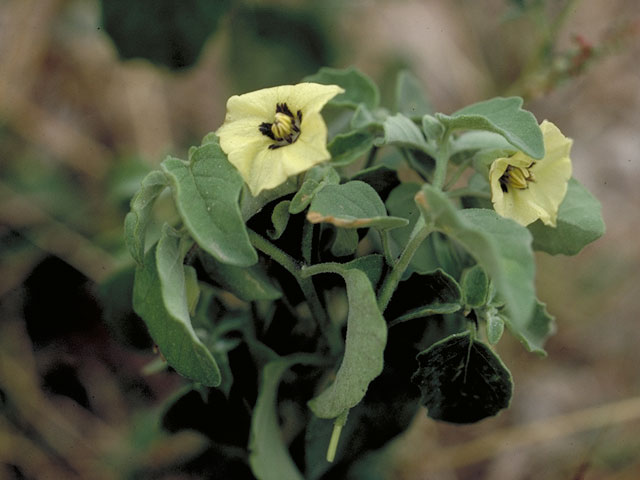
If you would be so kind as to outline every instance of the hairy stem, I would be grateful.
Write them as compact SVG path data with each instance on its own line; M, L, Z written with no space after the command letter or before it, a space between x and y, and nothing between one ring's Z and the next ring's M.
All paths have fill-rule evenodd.
M449 139L450 135L450 131L447 129L444 134L441 142L435 156L435 169L432 181L432 185L439 190L442 190L445 181L450 152L450 144Z
M386 277L383 284L380 289L378 297L378 306L381 312L383 313L409 264L413 256L420 245L427 237L431 233L432 229L426 225L422 216L417 220L408 242L394 266L392 270Z
M337 353L339 342L336 341L336 337L339 337L339 333L333 328L321 303L311 278L301 274L301 267L300 263L285 252L254 231L249 229L249 238L253 246L258 250L267 255L282 266L293 275L301 289L313 316L316 320L319 327L327 339L332 354Z

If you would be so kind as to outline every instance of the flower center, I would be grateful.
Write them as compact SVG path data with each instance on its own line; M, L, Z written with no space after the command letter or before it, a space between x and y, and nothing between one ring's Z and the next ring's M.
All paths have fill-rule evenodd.
M273 123L262 122L259 126L259 131L275 142L268 146L271 150L294 143L298 138L301 132L300 125L302 121L302 113L299 109L295 116L289 108L286 103L277 103Z
M516 189L528 189L528 182L535 182L535 177L533 173L530 169L536 162L532 162L528 167L521 167L509 165L504 173L499 180L502 191L507 193L510 186Z

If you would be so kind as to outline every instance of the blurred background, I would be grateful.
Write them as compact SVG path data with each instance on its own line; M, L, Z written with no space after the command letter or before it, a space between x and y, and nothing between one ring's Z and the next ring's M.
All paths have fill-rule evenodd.
M185 158L188 147L221 124L229 95L278 84L294 83L323 66L356 66L379 82L384 99L391 99L396 72L408 67L419 77L436 110L446 113L496 95L521 95L539 120L550 118L573 142L574 175L602 201L607 234L573 258L537 255L539 296L557 318L558 332L548 343L548 358L529 355L514 339L504 338L497 348L515 378L515 393L511 408L497 417L464 427L434 423L420 412L409 430L393 442L389 478L404 480L433 479L640 479L640 325L640 188L640 4L634 0L486 0L233 1L1 0L0 5L0 478L217 478L206 473L206 437L189 429L170 434L158 426L163 404L184 385L175 375L143 372L155 355L143 327L130 310L130 292L123 287L132 276L131 263L123 245L122 222L141 178L168 154Z

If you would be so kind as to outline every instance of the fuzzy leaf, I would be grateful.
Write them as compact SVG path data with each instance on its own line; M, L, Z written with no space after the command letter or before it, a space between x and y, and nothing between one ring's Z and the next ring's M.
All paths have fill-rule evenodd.
M395 115L387 117L383 124L384 130L384 136L383 143L407 147L419 150L428 153L432 151L419 127L411 120L405 116L399 113Z
M335 237L330 248L332 255L338 257L342 257L354 254L356 250L360 239L356 229L350 229L335 227Z
M249 267L239 267L222 263L204 252L201 252L200 258L204 269L208 275L225 289L232 293L244 301L269 300L274 300L279 298L283 295L281 291L263 269L260 264L256 264Z
M542 158L545 152L542 134L537 121L532 113L521 108L523 101L520 97L510 97L506 98L498 97L470 105L450 115L436 113L436 117L450 130L458 129L471 130L483 130L500 134L512 145L526 154L536 159Z
M304 78L304 82L314 82L329 85L337 85L343 88L345 92L334 97L328 104L343 107L355 108L361 103L370 109L376 109L380 100L380 96L377 85L367 76L355 68L351 67L346 69L336 69L327 67L323 67L317 73Z
M417 358L420 366L411 379L420 388L422 395L422 403L427 409L427 415L434 419L454 423L473 423L497 414L501 410L508 407L512 394L512 378L510 373L496 354L484 344L474 340L469 331L450 336L438 342L419 354Z
M378 308L376 297L369 279L365 273L358 269L345 269L341 274L345 280L349 305L345 350L343 359L333 384L309 402L309 406L316 416L323 418L336 418L359 403L364 396L370 382L382 372L384 351L387 337L387 328L386 323Z
M373 135L366 131L356 130L347 133L336 135L327 146L331 156L331 164L335 166L344 166L349 165L369 151L373 145Z
M489 296L490 290L489 280L483 268L479 265L476 265L464 271L461 281L461 285L464 298L465 305L472 308L482 306L486 304Z
M502 317L507 326L522 343L528 351L542 356L546 356L546 352L543 347L546 341L555 331L555 318L548 313L545 304L538 301L536 303L533 314L525 327L515 328L507 315Z
M145 256L144 266L137 266L134 286L133 299L134 310L145 322L154 341L169 365L182 375L206 386L218 386L221 380L219 368L211 354L197 336L191 324L189 314L183 262L184 254L179 247L180 239L171 229L165 227L161 239Z
M145 246L146 230L151 218L153 204L156 199L168 185L168 181L163 173L157 170L151 172L142 180L140 188L131 201L131 210L127 215L125 219L125 241L131 255L139 265L143 264L145 253Z
M289 213L294 214L302 212L311 202L316 194L326 186L340 183L340 177L336 170L329 164L320 164L307 171L305 175L303 184L293 198L289 206Z
M311 204L307 217L311 223L330 223L341 228L359 228L372 227L380 229L391 229L406 225L408 220L397 217L391 217L387 216L386 208L375 190L369 185L361 181L351 181L344 184L327 186L316 194Z
M200 146L193 152L190 164L175 158L169 157L162 162L161 166L170 182L178 211L191 235L201 248L209 253L222 263L239 266L248 266L257 262L257 254L250 242L244 221L238 205L238 198L243 186L243 181L236 169L231 165L217 143L213 142Z
M407 70L403 70L399 74L397 79L395 95L396 108L398 112L412 119L420 119L423 115L431 113L433 109L430 103L426 97L422 86L419 79Z
M290 215L289 209L291 201L287 200L283 200L276 205L272 212L271 219L274 229L267 231L267 233L271 239L276 240L280 238L286 228L287 227Z
M520 333L525 334L527 325L532 314L535 301L534 279L535 269L530 235L527 229L513 221L502 217L493 211L482 209L473 209L457 210L444 194L429 185L425 185L416 196L416 202L420 208L427 224L432 224L435 228L459 243L485 270L495 286L498 293L505 301L514 329Z
M437 314L454 313L462 308L462 296L460 287L455 279L439 268L430 274L413 276L406 285L401 284L388 307L388 311L405 311L402 315L390 322L394 325L409 320ZM406 293L401 290L406 288L410 286Z
M282 376L287 369L296 364L302 364L317 363L317 360L309 355L299 354L280 358L266 364L262 372L258 397L252 416L249 446L250 453L249 460L252 471L258 480L303 480L303 477L291 457L287 447L283 440L278 418L277 403L278 388Z
M490 307L486 316L486 326L487 338L490 344L493 345L497 344L501 337L504 331L505 321L503 316L497 313L497 309L494 307Z
M571 255L577 254L583 247L601 237L605 231L605 226L602 216L600 202L583 186L576 179L570 179L566 196L559 208L556 228L546 226L539 221L532 224L528 227L533 236L533 247L537 250L541 250L554 255L558 254Z

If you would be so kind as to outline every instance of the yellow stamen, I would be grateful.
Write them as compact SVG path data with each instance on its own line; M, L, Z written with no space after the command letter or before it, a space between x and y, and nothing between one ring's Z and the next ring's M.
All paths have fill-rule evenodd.
M534 173L527 168L509 165L507 169L500 180L503 185L512 187L518 189L526 189L529 182L535 181Z
M285 113L280 112L276 112L275 116L274 121L271 127L271 130L276 139L283 139L287 137L292 134L292 118Z

